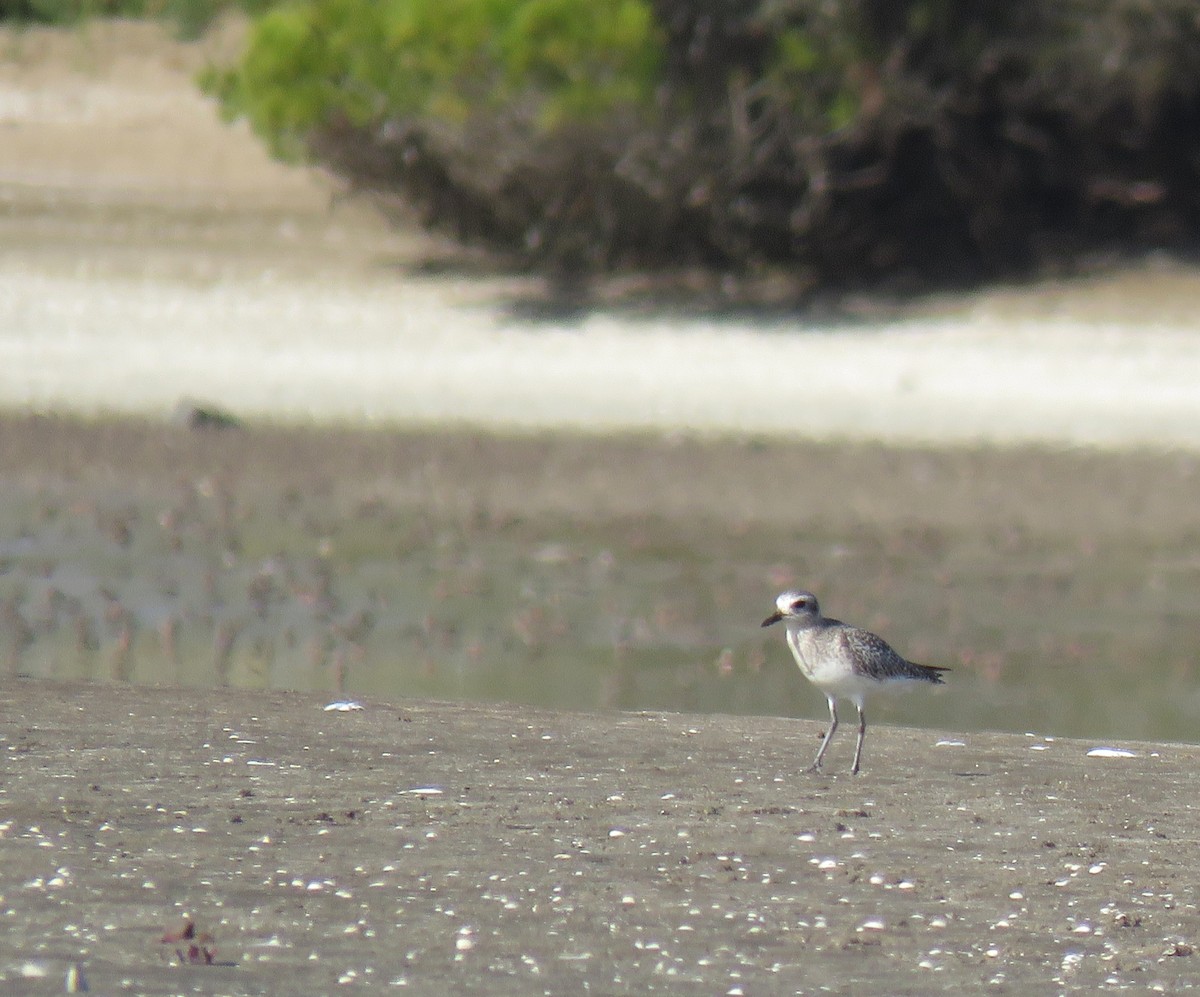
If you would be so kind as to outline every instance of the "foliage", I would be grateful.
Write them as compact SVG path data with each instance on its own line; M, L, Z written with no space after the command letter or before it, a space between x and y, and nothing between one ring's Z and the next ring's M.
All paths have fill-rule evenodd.
M529 109L532 123L543 129L601 116L620 106L647 106L656 83L661 44L650 10L640 0L309 0L272 9L255 24L244 59L234 70L209 72L201 82L221 98L228 115L245 116L280 154L300 154L314 129L344 122L363 129L401 118L419 117L454 126L480 114L502 114L515 108Z
M232 3L260 12L240 63L206 72L203 83L231 117L246 117L279 155L314 158L358 188L417 207L426 223L563 274L617 267L698 264L749 273L780 267L813 286L891 281L897 286L966 281L1056 267L1110 247L1192 246L1200 221L1200 25L1193 0L1012 0L997 5L960 0L296 0L18 0L28 16L67 18L83 13L163 14L194 18Z

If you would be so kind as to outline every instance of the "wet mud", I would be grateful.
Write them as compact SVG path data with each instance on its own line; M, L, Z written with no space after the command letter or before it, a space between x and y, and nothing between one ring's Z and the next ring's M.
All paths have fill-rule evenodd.
M778 634L757 626L782 588L810 588L830 614L876 631L912 660L951 667L946 690L872 704L872 719L955 729L1189 741L1195 739L1195 699L1180 682L1194 671L1195 603L1200 596L1200 518L1194 498L1200 460L1190 455L1118 455L1047 451L909 450L871 446L570 434L513 436L447 429L438 432L246 426L200 430L146 421L3 417L0 425L0 667L8 676L205 687L276 688L376 696L503 701L566 709L654 709L824 717L824 700L800 679Z
M424 701L366 702L362 711L326 712L327 698L291 693L159 689L17 681L0 696L0 986L9 994L59 993L74 966L97 993L317 994L398 987L417 993L922 993L1182 990L1200 982L1194 870L1200 857L1194 814L1196 746L1126 744L1130 757L1088 756L1092 743L1061 739L872 727L860 777L845 774L851 743L835 740L823 777L803 772L821 730L814 721L677 714L569 713ZM196 925L197 953L178 938L188 918Z

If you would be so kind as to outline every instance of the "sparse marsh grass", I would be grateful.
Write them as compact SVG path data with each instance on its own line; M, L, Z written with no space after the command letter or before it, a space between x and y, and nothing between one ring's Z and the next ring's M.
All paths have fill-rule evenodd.
M465 431L421 432L251 428L201 433L146 422L0 418L0 663L9 673L143 683L317 689L394 699L412 695L523 702L536 705L820 715L822 703L795 672L782 645L757 626L779 588L802 584L818 591L828 612L880 631L909 658L954 667L947 692L875 708L876 719L967 729L1004 729L1093 736L1191 739L1200 695L1192 691L1200 625L1191 611L1200 592L1200 512L1193 500L1200 461L1193 457L1002 451L931 451L655 437L497 436Z

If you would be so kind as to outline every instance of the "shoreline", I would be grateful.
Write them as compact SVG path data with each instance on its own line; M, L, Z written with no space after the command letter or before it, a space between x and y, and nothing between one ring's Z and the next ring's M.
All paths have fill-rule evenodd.
M783 647L757 626L780 589L802 587L819 593L832 614L874 630L913 660L954 667L956 693L883 706L879 717L971 728L1194 739L1193 699L1176 688L1194 656L1193 607L1200 584L1200 509L1193 500L1200 461L1189 453L1109 455L1081 450L912 449L754 440L711 442L688 437L363 431L259 426L209 431L135 420L85 421L0 416L4 461L18 471L3 483L0 602L8 616L2 653L10 671L46 677L122 677L150 683L186 673L197 683L487 699L502 694L547 706L669 707L754 714L815 708ZM1088 696L1076 695L1080 669L1088 675Z
M872 726L860 777L844 774L851 745L835 739L825 776L802 773L822 725L810 721L683 714L573 713L423 701L365 702L362 712L327 713L323 696L18 682L0 692L0 889L10 925L0 946L0 976L13 993L35 993L79 963L96 992L177 993L182 985L238 994L340 992L347 986L449 987L459 993L674 993L686 985L712 992L802 992L831 984L836 992L946 993L978 988L1178 988L1199 979L1191 957L1200 922L1186 873L1200 858L1188 808L1178 806L1200 757L1197 746L1126 744L1133 758L1087 757L1088 742L1016 735L968 734ZM186 915L214 938L216 965L179 965L172 948L156 939Z

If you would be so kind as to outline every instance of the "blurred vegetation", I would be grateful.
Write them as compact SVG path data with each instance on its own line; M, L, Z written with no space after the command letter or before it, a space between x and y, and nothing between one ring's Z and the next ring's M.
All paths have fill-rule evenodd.
M694 264L744 273L784 270L802 287L887 281L902 289L1070 267L1094 254L1192 242L1200 210L1200 21L1190 0L965 3L960 0L842 0L716 0L700 5L682 0L390 0L307 0L268 13L256 23L242 63L205 80L232 116L245 116L279 153L312 157L360 188L420 209L424 222L559 273Z
M529 265L567 276L624 268L699 266L735 274L786 273L799 288L886 283L899 290L1054 270L1149 247L1193 249L1200 222L1200 24L1194 0L1012 0L1003 4L948 0L545 0L23 0L14 8L33 18L69 19L82 13L165 14L193 26L234 3L255 15L244 56L233 67L213 67L202 80L230 117L245 117L279 155L316 161L392 209Z
M255 23L243 60L234 68L207 73L203 85L220 97L229 116L246 116L278 155L315 157L356 185L422 211L426 223L451 230L458 237L536 258L550 257L566 269L603 267L623 257L636 262L641 246L670 237L671 226L659 220L655 195L622 177L619 163L633 135L658 135L661 117L656 94L664 75L665 33L644 0L393 0L374 4L355 0L308 0L274 9ZM613 206L595 211L598 198Z
M206 74L205 85L220 95L229 114L246 116L279 154L294 155L304 150L314 131L335 124L374 129L392 120L412 118L456 127L479 115L498 116L531 133L524 140L563 124L598 119L620 105L647 105L659 74L662 44L650 11L641 0L394 0L377 4L355 0L314 0L273 8L256 23L243 62L233 70Z

